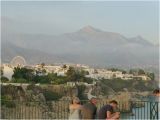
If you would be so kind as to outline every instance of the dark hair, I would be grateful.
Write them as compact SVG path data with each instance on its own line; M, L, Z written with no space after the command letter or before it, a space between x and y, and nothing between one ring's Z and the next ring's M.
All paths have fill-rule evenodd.
M108 103L110 103L117 104L118 106L118 102L115 100L113 100Z
M153 92L153 94L158 94L160 92L159 89L155 89Z
M90 101L95 100L97 99L94 97L93 96L90 100Z

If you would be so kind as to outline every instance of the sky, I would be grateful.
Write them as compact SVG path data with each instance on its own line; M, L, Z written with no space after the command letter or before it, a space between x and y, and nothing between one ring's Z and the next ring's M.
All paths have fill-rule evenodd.
M159 33L159 17L158 12L159 10L158 1L139 2L137 1L130 2L124 1L112 1L114 2L107 1L95 2L97 1L88 2L84 1L78 2L73 2L75 1L70 2L60 1L61 2L51 1L46 2L44 1L39 1L35 2L31 1L16 1L18 2L12 1L1 1L1 16L7 18L10 22L14 23L16 29L13 31L16 32L36 34L46 34L57 35L65 33L73 32L77 31L85 26L90 25L101 30L112 32L116 32L121 34L127 37L134 37L139 35L146 39L155 44L159 43L158 37Z

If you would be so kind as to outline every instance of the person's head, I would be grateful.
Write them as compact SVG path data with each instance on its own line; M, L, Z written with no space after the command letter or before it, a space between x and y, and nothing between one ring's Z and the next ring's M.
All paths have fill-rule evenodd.
M97 103L97 99L93 97L90 99L90 101L91 103L96 105Z
M78 97L74 97L72 101L72 104L80 104L80 99Z
M118 102L114 100L110 101L109 104L114 108L112 109L116 109L118 105Z
M153 92L153 96L154 95L156 96L160 94L160 90L159 89L155 89Z

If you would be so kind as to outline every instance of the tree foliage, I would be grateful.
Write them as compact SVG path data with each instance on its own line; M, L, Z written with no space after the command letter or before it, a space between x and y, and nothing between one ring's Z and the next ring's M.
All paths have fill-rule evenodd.
M41 72L41 70L39 74L39 71L35 71L31 69L25 68L21 68L18 67L14 68L14 73L12 77L12 82L19 83L35 83L48 84L52 83L50 84L64 84L68 82L83 82L92 83L93 79L91 78L87 78L84 76L90 74L86 71L80 69L76 69L72 67L69 67L68 72L67 70L66 76L59 76L55 73L47 73L45 69L43 69L42 73L44 74L40 74Z
M138 75L144 75L145 73L146 72L142 69L139 69L138 71Z
M57 100L61 98L62 96L55 92L53 92L48 90L44 90L43 93L46 100L47 101Z
M104 79L100 82L104 85L106 85L110 87L114 90L118 92L121 91L125 90L123 89L126 88L130 91L130 90L141 91L146 91L153 90L155 86L154 85L152 82L153 81L146 81L133 79L129 80L123 80L119 78L114 78L116 79Z
M13 71L15 73L11 76L13 77L11 78L18 79L22 78L27 80L28 81L32 81L34 77L34 71L32 69L28 69L24 67L20 68L21 67L15 67Z
M9 79L7 77L1 76L1 82L4 83L9 82Z

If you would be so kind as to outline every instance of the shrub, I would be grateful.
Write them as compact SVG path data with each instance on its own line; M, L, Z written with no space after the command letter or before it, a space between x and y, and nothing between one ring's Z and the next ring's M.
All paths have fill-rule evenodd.
M1 105L3 105L9 108L12 108L16 106L13 100L12 101L12 97L8 95L4 95L2 96L1 97Z
M1 78L1 82L4 83L9 81L10 80L6 77L2 76Z
M48 101L57 100L61 98L62 96L57 93L47 90L44 90L43 93L45 97L46 101Z
M22 78L20 78L14 79L13 77L12 82L15 83L27 83L27 80Z

